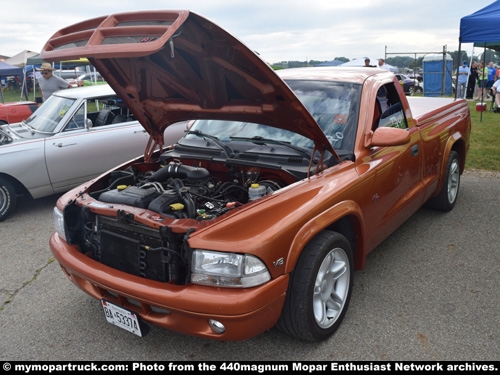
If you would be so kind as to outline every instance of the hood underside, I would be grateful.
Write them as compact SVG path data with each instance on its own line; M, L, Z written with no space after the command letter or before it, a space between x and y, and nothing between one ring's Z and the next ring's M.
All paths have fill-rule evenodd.
M187 10L172 11L148 11L123 13L91 19L62 29L53 35L45 45L40 56L47 61L61 61L86 57L95 67L127 105L144 127L156 140L160 140L166 127L174 122L197 119L217 119L260 123L295 132L313 140L318 149L334 152L330 143L316 122L291 90L261 58L231 35L207 19Z

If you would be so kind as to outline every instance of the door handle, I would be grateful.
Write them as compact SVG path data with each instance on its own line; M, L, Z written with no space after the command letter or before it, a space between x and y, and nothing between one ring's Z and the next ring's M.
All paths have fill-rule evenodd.
M64 147L72 146L78 144L76 143L69 144L57 143L53 143L53 146L61 148Z
M411 154L412 156L416 156L417 155L419 151L419 147L418 144L416 144L411 147Z

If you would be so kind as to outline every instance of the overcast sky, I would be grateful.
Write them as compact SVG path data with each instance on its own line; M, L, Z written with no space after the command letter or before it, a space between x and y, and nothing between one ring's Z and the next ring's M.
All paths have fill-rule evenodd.
M166 0L118 1L102 0L58 1L48 0L4 0L2 4L2 14L0 38L0 55L12 56L24 50L40 52L47 39L60 29L83 20L109 14L140 10L169 9L187 9L208 18L229 32L253 50L257 51L265 61L272 63L291 60L305 61L310 60L328 61L338 57L352 59L365 56L379 58L388 53L387 57L396 56L390 54L442 52L444 46L450 51L458 50L460 19L492 3L492 0L351 0L178 0L174 1ZM471 54L472 44L463 44L461 48Z

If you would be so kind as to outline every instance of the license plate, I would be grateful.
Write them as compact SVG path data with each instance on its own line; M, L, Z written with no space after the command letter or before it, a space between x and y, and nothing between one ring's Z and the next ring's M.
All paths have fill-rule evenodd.
M104 312L106 318L108 322L128 331L141 337L143 336L140 326L138 316L134 313L128 310L118 306L105 300L101 300L101 302Z

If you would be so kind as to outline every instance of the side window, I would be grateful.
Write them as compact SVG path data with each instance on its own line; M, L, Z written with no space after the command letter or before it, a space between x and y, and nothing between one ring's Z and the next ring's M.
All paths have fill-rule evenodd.
M403 107L398 93L392 82L379 88L377 95L377 99L380 115L379 119L375 121L373 131L378 127L393 127L407 129L408 126Z
M407 125L403 109L401 103L397 103L390 106L386 111L382 113L379 124L379 127L392 127L406 129Z
M64 131L69 131L79 129L83 129L85 125L85 106L83 103L71 118L64 129Z

